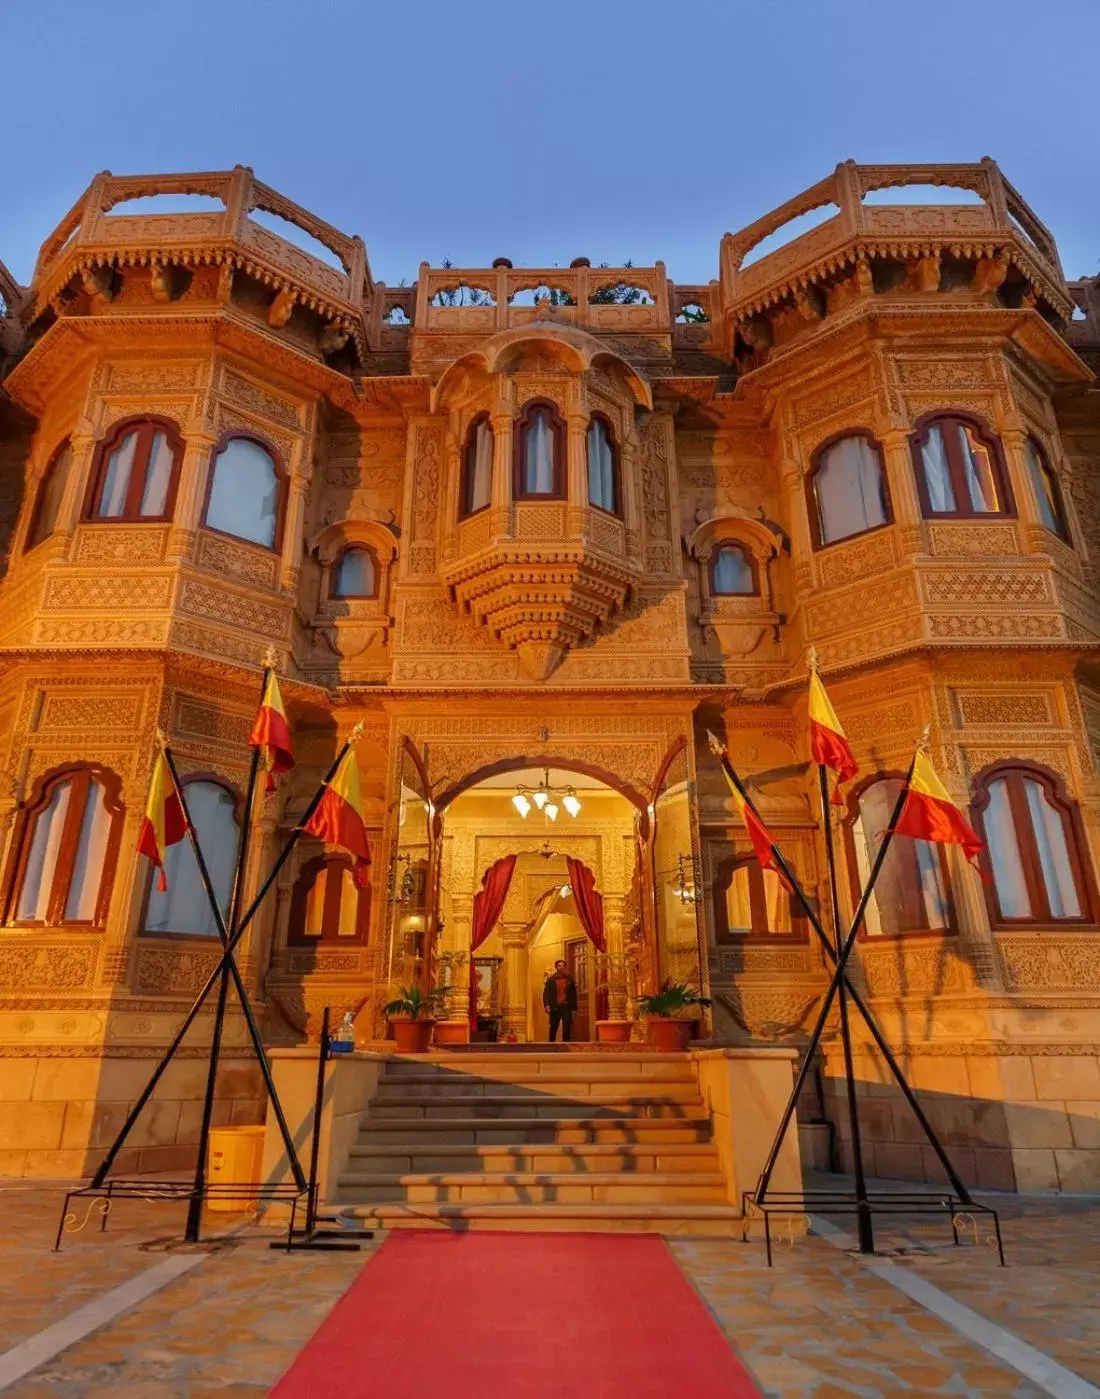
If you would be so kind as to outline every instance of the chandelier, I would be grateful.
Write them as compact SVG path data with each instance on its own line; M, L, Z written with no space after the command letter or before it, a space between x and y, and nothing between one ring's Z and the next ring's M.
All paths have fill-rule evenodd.
M556 786L550 782L548 769L544 769L544 779L534 788L518 783L511 799L514 807L522 818L526 818L534 806L548 821L556 821L562 806L572 818L576 818L582 807L573 785Z

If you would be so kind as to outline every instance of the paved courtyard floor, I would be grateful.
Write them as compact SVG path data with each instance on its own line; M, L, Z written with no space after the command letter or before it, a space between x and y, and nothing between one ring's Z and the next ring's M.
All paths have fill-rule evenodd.
M868 1264L850 1253L843 1237L810 1237L779 1246L769 1271L760 1243L694 1238L669 1241L671 1252L766 1395L794 1399L899 1395L1100 1397L1100 1201L1000 1197L1009 1267L998 1269L994 1252L981 1240L954 1249L946 1226L926 1220L879 1225L884 1256ZM170 1399L182 1396L264 1395L380 1244L368 1241L359 1254L285 1254L268 1248L269 1235L230 1215L208 1216L208 1231L233 1235L195 1254L170 1246L183 1232L180 1206L128 1201L115 1206L106 1235L97 1233L97 1217L51 1252L62 1195L39 1183L0 1182L0 1390L6 1399ZM46 1355L28 1374L10 1377L19 1346L66 1341L64 1328L88 1309L104 1308L104 1324ZM110 1317L111 1305L125 1285L137 1290L134 1304ZM584 1399L583 1382L572 1381L568 1392ZM424 1394L436 1393L428 1366ZM975 1339L975 1317L988 1328ZM164 1269L187 1269L165 1279Z

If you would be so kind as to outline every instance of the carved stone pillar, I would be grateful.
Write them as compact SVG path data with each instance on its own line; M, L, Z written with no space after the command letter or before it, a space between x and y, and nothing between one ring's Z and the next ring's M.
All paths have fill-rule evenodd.
M88 486L88 479L97 443L96 437L90 433L73 433L70 437L71 460L68 480L64 488L55 523L54 535L68 537L74 533L81 514L81 508ZM36 490L41 480L40 475L31 488ZM47 465L50 457L42 465Z
M795 589L800 600L812 587L812 564L813 550L807 510L804 476L800 466L789 459L784 465L782 479L788 503L788 517L791 523L791 553L794 564Z
M604 894L603 901L606 947L606 966L608 997L608 1018L613 1019L626 1019L628 995L625 935L625 896Z
M238 948L238 959L245 985L253 996L262 998L266 973L270 969L275 942L277 899L275 890L269 893ZM274 861L277 847L278 812L278 792L264 793L256 800L260 809L254 817L250 836L241 906L242 912L248 908L259 889L262 879Z
M171 560L182 560L190 556L200 525L208 473L211 469L216 437L208 432L188 432L185 437L184 453L169 543L168 555Z
M913 471L908 432L896 429L883 433L881 438L886 476L893 518L900 531L901 550L905 556L924 551L923 521Z
M469 894L454 894L452 898L451 914L448 923L448 940L455 950L466 950L466 960L456 965L447 1005L447 1018L455 1020L467 1018L469 1013L470 980L472 975L472 954L470 950L472 931L472 914L473 896Z
M518 1041L525 1042L527 1037L527 991L528 969L527 930L524 925L509 927L501 926L501 938L504 956L502 999L502 1037L506 1039L513 1033Z
M283 588L291 592L296 590L300 574L301 542L308 484L303 474L299 472L291 476L288 501L282 541L281 579Z
M942 847L947 859L960 953L972 967L979 985L988 990L1004 990L987 907L978 874L966 860L959 846ZM966 813L970 794L966 782L943 775L944 784L954 802Z
M493 462L491 504L491 525L493 541L497 542L511 535L512 472L514 419L510 403L505 411L496 412L491 415L491 425L493 433Z
M567 498L568 530L571 536L581 533L584 527L588 502L586 437L587 417L584 413L570 412L567 423Z

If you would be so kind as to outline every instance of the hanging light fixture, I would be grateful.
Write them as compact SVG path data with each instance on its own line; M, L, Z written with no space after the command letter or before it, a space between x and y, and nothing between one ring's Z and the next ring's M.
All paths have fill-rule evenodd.
M550 821L555 821L562 806L574 820L580 813L582 804L573 785L557 786L549 781L549 769L544 769L544 775L537 787L532 788L518 783L511 799L514 807L524 820L529 814L533 806Z

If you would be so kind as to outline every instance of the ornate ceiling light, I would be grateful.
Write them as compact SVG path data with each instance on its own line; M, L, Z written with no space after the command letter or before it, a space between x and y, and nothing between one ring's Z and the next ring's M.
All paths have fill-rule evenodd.
M576 818L581 810L581 803L573 785L555 785L550 782L548 769L544 769L544 779L534 788L518 783L511 799L514 807L521 817L525 819L533 807L542 813L546 819L552 822L557 820L559 811L563 806L571 818Z

